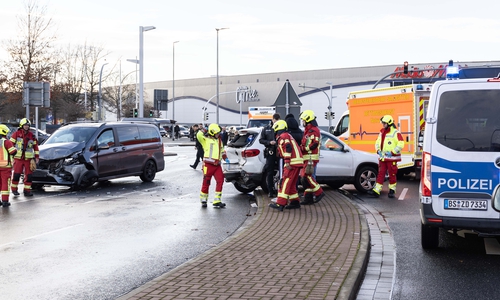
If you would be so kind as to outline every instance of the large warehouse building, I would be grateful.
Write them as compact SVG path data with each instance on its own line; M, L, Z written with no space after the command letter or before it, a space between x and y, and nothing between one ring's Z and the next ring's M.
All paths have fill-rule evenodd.
M183 124L190 124L203 122L208 123L218 122L225 125L246 125L248 117L248 107L273 106L288 79L289 85L288 92L297 94L302 104L300 110L312 109L316 114L318 123L323 129L335 124L338 119L346 109L346 100L349 92L368 89L372 89L376 85L380 87L413 83L430 83L440 80L444 80L446 76L444 69L449 62L409 65L409 74L403 74L403 64L378 66L288 72L227 76L219 76L219 101L217 97L216 78L202 78L144 83L144 102L161 108L161 117L175 120ZM500 61L454 62L462 68L476 66L500 66ZM332 121L325 119L330 100L335 117ZM161 99L159 95L155 90L168 90L167 99ZM208 115L208 120L203 120L206 111ZM171 98L175 88L175 96ZM219 114L217 119L217 110Z

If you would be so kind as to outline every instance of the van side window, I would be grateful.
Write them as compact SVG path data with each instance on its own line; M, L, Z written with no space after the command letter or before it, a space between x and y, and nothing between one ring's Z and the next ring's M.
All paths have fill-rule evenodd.
M458 151L474 151L497 152L500 144L500 121L498 117L500 114L500 91L496 90L469 90L467 91L452 91L443 93L439 105L436 127L436 138L439 143L451 149Z
M158 132L156 129L149 126L140 126L140 137L141 143L145 143L158 142L160 141L160 137Z
M98 147L114 147L115 145L115 141L112 129L109 129L102 132L97 139L97 143ZM92 151L95 150L91 148L90 150Z
M131 125L127 126L119 126L116 128L120 145L123 146L136 144L140 143L140 138L138 129L136 125Z

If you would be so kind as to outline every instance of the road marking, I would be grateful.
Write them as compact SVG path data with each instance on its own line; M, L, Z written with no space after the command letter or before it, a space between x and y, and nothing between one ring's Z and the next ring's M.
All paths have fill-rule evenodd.
M23 239L19 240L19 242L25 241L33 239L50 234L65 230L70 229L74 227L84 225L83 223L79 224L73 225L66 227L50 231L40 234ZM16 241L14 241L12 242L0 245L0 249L1 248L8 245L14 244Z
M497 240L496 238L484 238L484 242L486 253L486 254L491 255L500 255L500 244Z
M404 200L405 197L408 190L408 188L404 188L399 197L398 200Z

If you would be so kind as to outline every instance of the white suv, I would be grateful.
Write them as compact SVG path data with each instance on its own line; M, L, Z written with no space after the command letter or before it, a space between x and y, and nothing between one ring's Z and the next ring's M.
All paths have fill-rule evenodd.
M376 180L378 165L378 155L352 149L336 137L324 131L321 131L320 160L317 166L316 175L317 182L321 184L326 184L333 188L339 188L346 184L354 184L355 188L361 193L365 193L373 188ZM263 128L250 128L240 130L238 135L226 146L226 153L230 162L224 165L224 174L226 182L232 182L237 190L244 193L249 193L259 186L266 192L268 192L265 182L265 175L263 171L265 163L264 152L264 146L259 141L261 132Z

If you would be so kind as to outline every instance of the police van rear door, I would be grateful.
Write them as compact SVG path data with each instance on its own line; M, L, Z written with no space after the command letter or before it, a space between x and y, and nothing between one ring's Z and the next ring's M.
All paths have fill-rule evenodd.
M480 80L451 80L436 85L431 101L436 99L428 118L433 120L432 131L431 166L432 206L436 215L453 217L499 219L500 215L492 209L490 201L493 191L500 181L500 82L492 80L482 79Z

